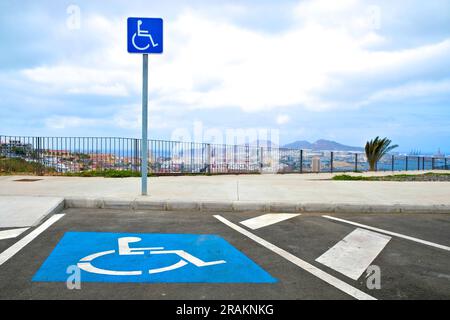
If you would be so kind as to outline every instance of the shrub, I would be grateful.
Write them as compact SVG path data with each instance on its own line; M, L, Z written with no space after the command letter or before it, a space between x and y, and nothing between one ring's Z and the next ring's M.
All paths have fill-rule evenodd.
M20 158L0 158L0 172L5 173L26 173L35 174L36 172L53 171L55 169L50 169L39 163L35 162L30 162Z

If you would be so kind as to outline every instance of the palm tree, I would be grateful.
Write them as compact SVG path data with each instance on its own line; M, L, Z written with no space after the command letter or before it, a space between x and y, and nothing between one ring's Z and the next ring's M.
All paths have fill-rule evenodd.
M381 139L377 136L376 138L367 142L365 147L365 151L369 165L369 171L376 171L376 165L379 160L390 151L399 146L397 145L391 145L392 141L386 138Z

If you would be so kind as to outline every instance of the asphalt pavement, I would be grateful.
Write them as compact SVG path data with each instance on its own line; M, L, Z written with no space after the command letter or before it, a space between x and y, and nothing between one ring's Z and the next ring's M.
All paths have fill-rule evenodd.
M29 228L16 237L0 240L0 299L278 299L450 299L450 216L445 214L336 214L332 215L312 214L275 214L224 212L209 214L198 212L142 211L99 209L67 209L58 214L51 215L39 225Z

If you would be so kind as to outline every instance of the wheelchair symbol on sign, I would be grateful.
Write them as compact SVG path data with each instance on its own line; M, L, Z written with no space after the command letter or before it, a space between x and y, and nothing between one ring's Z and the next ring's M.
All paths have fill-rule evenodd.
M149 32L148 30L141 30L142 20L138 20L137 23L137 32L133 34L132 39L132 43L134 47L138 50L143 50L141 51L147 50L152 44L152 47L156 47L160 44L154 42L153 38ZM150 42L144 47L139 47L136 43L136 37L140 37L149 38Z
M181 258L179 261L172 265L165 267L147 270L149 274L153 274L165 272L177 269L187 265L189 262L197 267L204 267L226 263L226 261L221 260L206 262L194 256L183 250L164 250L164 247L134 248L130 248L130 243L135 243L140 241L143 239L136 237L123 237L118 239L118 252L119 256L140 255L144 255L147 250L152 255L164 254L177 255ZM142 271L138 270L134 271L129 271L111 270L98 268L93 265L93 261L98 258L107 255L114 254L117 250L109 250L92 254L80 259L77 265L80 269L90 273L119 276L127 276L142 275Z

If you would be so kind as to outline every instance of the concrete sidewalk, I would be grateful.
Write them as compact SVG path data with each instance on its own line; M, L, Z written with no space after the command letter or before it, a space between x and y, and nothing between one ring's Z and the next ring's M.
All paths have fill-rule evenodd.
M117 178L45 177L0 176L0 196L52 196L65 198L66 207L151 209L160 210L238 211L291 212L450 212L450 182L393 182L371 181L331 181L332 174L323 173L319 174L249 175L202 176L157 177L149 179L149 196L140 196L140 178ZM42 180L31 182L20 182L15 180L33 178ZM383 175L388 173L365 173L364 175ZM409 170L408 174L416 173Z
M60 197L45 197L23 196L0 196L0 228L27 227L34 226L44 219L47 215L59 212L64 208L64 199Z

